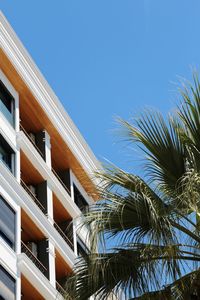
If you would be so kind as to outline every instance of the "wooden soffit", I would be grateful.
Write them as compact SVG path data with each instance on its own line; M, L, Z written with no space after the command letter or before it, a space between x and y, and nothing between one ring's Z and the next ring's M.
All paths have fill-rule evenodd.
M96 192L95 186L90 178L74 155L56 129L49 118L36 99L26 84L22 79L2 49L0 49L0 68L16 90L19 94L20 119L24 127L28 130L36 132L45 129L51 137L52 164L55 169L63 170L69 168L71 168L75 175L78 179L88 194L94 196Z

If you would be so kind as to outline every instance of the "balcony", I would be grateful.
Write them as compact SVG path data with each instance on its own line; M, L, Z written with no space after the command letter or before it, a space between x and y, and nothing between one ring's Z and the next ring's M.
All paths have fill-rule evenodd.
M74 201L77 206L78 206L82 213L84 213L88 211L89 207L89 205L83 196L75 185L74 186Z
M69 297L69 296L66 292L64 288L64 286L66 282L66 278L72 273L72 270L60 254L56 249L56 256L55 260L56 268L56 288L57 290L64 298L73 300L73 299Z
M45 299L39 292L26 277L22 274L21 277L21 300L45 300Z
M72 238L68 237L66 233L64 233L64 232L56 222L54 222L54 226L55 228L61 236L66 242L70 247L72 250L73 252L74 250L74 245L72 241L73 237L73 231L72 234Z
M73 231L73 227L72 218L68 211L66 209L60 202L59 200L53 192L53 211L54 227L60 235L73 251L74 251Z
M64 232L58 224L54 221L54 227L57 231L70 247L74 252L73 237L73 228L70 228L70 230L65 230L68 232ZM21 184L24 189L29 195L34 202L40 209L46 216L46 210L45 208L40 202L37 198L36 196L26 184L21 178Z
M31 251L28 247L24 242L21 242L21 252L26 254L29 258L36 266L46 277L47 269L38 259Z
M56 283L56 288L59 293L64 297L66 297L66 293L67 294L63 287L57 282Z
M24 189L29 195L31 198L36 204L45 215L46 213L46 209L44 207L37 198L36 196L26 184L21 178L21 184Z
M26 254L27 256L35 265L41 272L44 275L48 278L49 278L49 254L48 252L49 244L48 240L39 227L37 227L33 221L26 213L22 208L21 215L21 252Z
M47 183L38 171L32 164L30 160L27 157L22 151L20 151L20 155L21 169L20 168L21 174L21 185L26 192L30 197L30 200L32 200L46 216L47 212Z
M67 192L70 196L71 194L71 193L68 187L67 186L66 180L67 181L65 178L61 178L65 176L59 175L58 171L57 173L52 167L52 171L55 176ZM67 170L66 171L67 173ZM64 172L63 173L64 175Z
M64 299L73 300L75 300L70 296L69 295L62 286L59 282L56 282L56 289L61 295L61 297L62 295Z
M38 147L37 139L36 138L36 134L30 133L27 132L24 127L20 124L20 130L23 131L23 132L35 148L43 159L45 160L45 156L44 151L40 151L42 150Z

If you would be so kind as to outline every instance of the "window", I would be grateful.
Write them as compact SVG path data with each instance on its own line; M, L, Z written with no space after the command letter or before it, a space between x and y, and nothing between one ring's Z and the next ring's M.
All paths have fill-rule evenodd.
M15 295L16 291L16 285L15 281L9 273L1 266L0 267L0 299L3 300L14 300L16 299Z
M15 250L15 220L16 216L15 212L4 199L0 195L0 237L4 239L4 240L11 248Z
M14 152L13 150L5 140L2 136L1 134L0 136L0 160L9 168L12 173L14 173Z
M12 126L14 127L14 99L7 89L6 88L4 84L0 80L0 110Z
M87 202L80 192L79 191L75 185L74 186L74 200L76 204L82 212L86 212L87 211L89 206Z

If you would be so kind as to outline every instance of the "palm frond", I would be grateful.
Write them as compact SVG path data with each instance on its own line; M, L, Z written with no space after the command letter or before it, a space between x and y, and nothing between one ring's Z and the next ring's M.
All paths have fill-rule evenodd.
M194 271L185 275L174 282L166 286L161 290L147 293L142 295L143 296L133 298L128 300L162 300L160 299L169 300L190 300L194 299L198 300L200 297L200 286L199 282L200 278L200 269L198 269Z
M147 112L141 115L141 117L135 120L133 125L126 121L120 120L121 124L124 126L126 134L129 140L140 144L141 149L147 154L148 162L146 165L147 175L150 177L151 181L157 181L161 188L171 195L175 191L179 180L185 172L185 150L178 134L177 133L176 119L169 117L167 124L160 113Z
M182 136L182 140L188 148L188 155L192 153L195 160L196 165L198 168L198 172L200 169L200 85L197 74L194 72L193 79L194 84L188 84L180 91L183 99L183 104L179 107L178 114L183 124Z
M114 294L118 294L123 291L126 299L161 299L181 300L190 299L191 295L197 295L200 300L200 284L198 284L200 277L199 265L200 261L200 236L199 232L200 226L200 85L198 78L194 76L194 85L189 86L182 90L183 103L175 117L169 117L167 121L158 113L147 112L141 115L133 124L120 120L128 140L138 144L147 157L146 166L146 181L138 176L126 172L112 165L108 167L103 171L94 174L100 183L98 189L100 200L96 202L84 216L83 222L87 227L91 244L91 252L82 258L78 259L74 269L74 275L67 279L66 291L73 299L86 300L92 295L98 299L107 299ZM112 248L100 248L100 253L96 253L97 244L100 239L104 241L109 238L114 238L115 244Z
M107 234L112 237L121 233L121 238L123 242L134 241L138 242L146 236L151 240L155 240L161 243L167 244L173 240L173 229L169 219L171 207L161 199L140 177L129 174L118 168L113 167L110 170L104 173L99 173L95 175L101 180L99 191L102 201L98 201L95 205L91 207L89 212L85 214L85 219L84 224L91 225L91 240L93 235L96 236L102 233Z
M145 293L150 290L155 290L162 289L162 287L169 279L176 281L181 275L181 271L182 261L191 261L196 260L200 262L200 257L194 257L192 253L181 249L180 245L173 245L167 246L140 244L136 244L130 245L123 248L114 248L113 252L89 254L85 259L80 259L75 267L75 277L69 279L66 284L66 288L71 286L71 285L74 280L74 299L79 299L84 300L94 294L102 299L106 299L114 290L117 295L122 290L126 299ZM165 276L165 280L159 280L164 272Z

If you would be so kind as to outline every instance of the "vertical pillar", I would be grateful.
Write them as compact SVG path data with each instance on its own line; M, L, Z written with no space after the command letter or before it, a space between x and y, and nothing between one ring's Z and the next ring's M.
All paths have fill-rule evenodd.
M55 258L55 247L53 242L49 239L48 244L48 250L49 268L49 280L53 287L57 286L56 285L56 277ZM49 220L53 227L54 225L53 206L53 195L52 190L47 180L47 216Z
M19 102L19 95L16 91L16 94L14 98L14 116L15 128L16 132L19 132L20 130L20 119ZM16 152L14 165L15 171L15 175L18 182L19 184L20 182L21 173L20 164L20 149L18 145L17 146L17 152Z
M49 270L49 280L53 287L56 287L56 276L55 257L55 247L53 242L49 239L48 242L48 250ZM47 198L46 196L47 202L47 216L49 220L53 227L54 225L53 205L53 193L50 185L48 181L47 180L46 192ZM51 169L51 148L50 137L47 131L45 130L43 131L44 147L44 151L45 161L48 167Z
M16 245L15 250L17 254L17 255L21 253L21 207L18 207L16 214L16 239L15 237ZM21 273L19 269L20 268L17 268L17 272L16 287L16 300L21 300Z
M74 252L76 256L78 255L77 246L77 240L76 229L76 225L74 219L73 222L73 238L74 248Z
M16 287L16 300L21 300L21 271L20 273L19 268L17 272Z
M16 215L16 239L15 237L16 243L15 250L17 254L20 254L21 252L21 207L18 207L18 209Z
M16 215L16 247L15 252L16 250L17 255L21 253L21 207L18 207L18 209ZM20 183L21 178L21 174L20 155L20 149L18 145L17 146L17 151L16 151L14 163L15 175L17 182ZM19 132L20 128L19 106L19 98L18 93L15 97L15 128L16 132ZM17 269L16 288L16 300L21 300L21 273L18 267Z
M45 147L45 160L50 169L51 169L51 148L50 137L48 133L46 132L48 131L44 131Z
M75 220L73 220L73 235L74 251L74 252L77 257L77 242L76 227ZM70 168L70 186L71 198L74 203L74 192L73 177L74 176L72 171Z
M53 195L52 190L47 180L47 188L46 186L47 190L47 216L51 224L54 225L53 207Z
M53 287L56 287L56 274L55 257L55 247L52 241L50 239L49 242L49 280Z
M19 184L20 182L21 174L20 159L20 149L18 145L17 146L17 150L15 156L15 168L14 166L15 170L15 175L18 182Z
M14 114L15 124L15 128L16 132L19 132L20 128L20 119L19 104L19 95L17 92L14 98L15 103L14 106Z
M19 102L19 94L16 92L14 96L14 114L14 121L16 133L20 131L20 119ZM14 166L15 170L15 175L18 182L20 183L20 149L17 144L17 150L15 158Z

